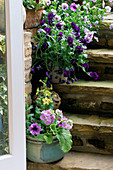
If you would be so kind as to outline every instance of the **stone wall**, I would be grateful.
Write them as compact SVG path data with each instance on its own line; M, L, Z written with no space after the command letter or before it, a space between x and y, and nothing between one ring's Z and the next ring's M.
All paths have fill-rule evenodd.
M25 66L25 93L26 93L28 97L26 99L26 103L27 101L30 105L31 103L31 93L32 89L31 80L32 77L30 72L31 70L32 63L32 59L31 55L32 53L31 38L31 34L30 32L26 32L25 30L24 35L24 52L25 58L24 56Z

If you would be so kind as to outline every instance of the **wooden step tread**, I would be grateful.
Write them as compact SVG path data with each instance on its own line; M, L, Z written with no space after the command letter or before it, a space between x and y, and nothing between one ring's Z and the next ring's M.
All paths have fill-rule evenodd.
M62 160L56 163L44 164L35 163L31 162L28 162L27 166L27 170L44 170L42 169L49 170L113 170L113 156L111 155L103 155L99 154L85 153L74 152L70 151L72 152L67 153Z
M113 49L89 49L91 50L87 50L87 53L89 62L104 63L113 63Z
M113 118L108 118L100 117L97 115L84 115L68 114L64 114L66 117L72 120L73 120L73 126L71 130L71 131L73 138L73 145L72 150L86 152L98 153L105 154L113 154Z
M86 127L84 126L91 126L89 127L95 126L100 127L100 129L104 127L104 130L107 131L109 129L111 129L111 133L113 133L113 118L101 117L97 115L91 115L75 114L65 113L65 116L72 120L73 120L73 122L74 126L78 125ZM99 128L98 129L99 131Z
M94 94L94 93L99 95L100 94L112 95L113 97L113 81L90 81L78 80L78 81L74 83L69 85L67 84L54 84L53 86L56 91L62 93L74 94L75 92L75 94L78 93L82 94L85 93L90 94Z

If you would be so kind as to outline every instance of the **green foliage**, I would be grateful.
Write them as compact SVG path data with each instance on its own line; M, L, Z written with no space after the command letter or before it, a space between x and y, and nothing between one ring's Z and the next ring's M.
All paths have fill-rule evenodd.
M1 118L3 126L3 131L0 131L0 148L1 154L5 154L8 153L8 142L9 144L8 139L8 108L7 103L8 105L7 100L8 102L7 91L7 66L3 61L0 65L0 110ZM4 61L5 58L6 44L5 40L5 36L4 36L0 34L0 58L3 58Z
M60 130L56 133L58 134L56 135L60 143L61 148L64 152L68 152L71 148L72 142L72 136L69 130L61 128L62 129L58 129Z
M36 9L37 10L44 5L46 4L44 2L46 1L40 0L38 5L36 2L36 0L23 0L23 4L25 8L30 9Z
M5 36L0 34L0 51L4 54L6 50L5 40Z

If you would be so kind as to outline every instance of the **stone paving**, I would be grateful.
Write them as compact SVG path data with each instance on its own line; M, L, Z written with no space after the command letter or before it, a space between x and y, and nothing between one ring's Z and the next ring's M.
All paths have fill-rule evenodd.
M48 164L43 164L28 162L28 166L27 164L28 169L27 170L59 170L113 170L113 156L109 155L94 154L88 153L71 152L70 152L66 154L62 160L56 163Z

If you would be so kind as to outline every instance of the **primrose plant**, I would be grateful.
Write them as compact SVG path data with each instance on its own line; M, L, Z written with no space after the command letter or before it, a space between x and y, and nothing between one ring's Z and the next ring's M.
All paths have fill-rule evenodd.
M52 99L52 95L51 91L46 88L45 89L45 85L41 91L41 89L37 89L36 95L37 95L36 103L34 112L30 114L27 113L26 116L26 134L31 137L36 138L40 141L45 141L49 144L52 143L53 139L56 138L58 139L62 150L65 152L67 152L71 149L72 141L72 137L70 131L71 127L72 129L73 124L72 120L69 119L64 116L61 110L57 109L58 110L54 110L54 103ZM46 86L46 83L45 84Z

